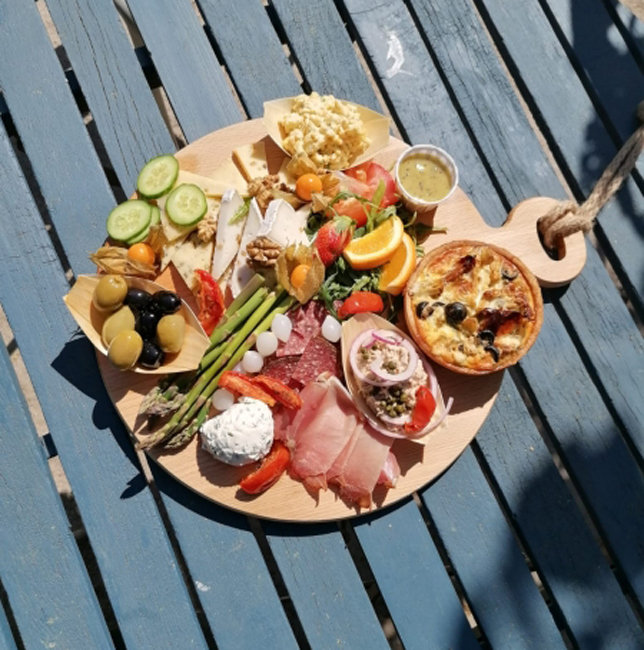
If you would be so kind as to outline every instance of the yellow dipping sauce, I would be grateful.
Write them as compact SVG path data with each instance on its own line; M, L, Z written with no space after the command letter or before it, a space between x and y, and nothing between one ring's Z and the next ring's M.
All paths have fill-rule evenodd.
M426 153L414 153L403 159L398 166L398 173L399 181L405 190L412 196L423 201L432 202L439 201L446 197L451 188L452 180L450 172L446 165L436 157Z

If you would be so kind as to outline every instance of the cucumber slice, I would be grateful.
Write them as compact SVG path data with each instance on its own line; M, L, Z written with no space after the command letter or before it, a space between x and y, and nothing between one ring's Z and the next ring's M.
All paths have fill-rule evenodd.
M146 229L139 235L127 240L126 242L129 246L146 240L149 234L151 227L160 223L160 210L157 206L151 205L151 219L150 223Z
M139 193L143 198L152 199L157 198L167 193L171 190L177 179L179 171L179 165L176 159L173 155L167 154L152 158L143 168L138 176L137 185L137 189Z
M114 208L107 219L107 231L109 236L116 240L125 242L142 234L149 225L151 220L151 206L143 200L129 200Z
M207 212L208 207L206 197L202 189L193 184L181 184L170 193L165 205L165 209L168 216L176 225L185 226L192 226L201 220Z

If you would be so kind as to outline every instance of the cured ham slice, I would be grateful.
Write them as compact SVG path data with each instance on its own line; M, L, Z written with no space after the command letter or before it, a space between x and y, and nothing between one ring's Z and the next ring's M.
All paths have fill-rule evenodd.
M377 483L379 485L383 485L388 488L394 488L400 475L400 467L394 453L390 450L385 461L384 465L381 470Z
M360 423L355 427L347 444L329 470L327 477L328 481L339 486L341 497L363 508L370 508L372 503L372 493L378 481L389 454L393 439L379 433L366 422Z
M304 404L298 413L287 433L287 444L292 450L291 471L292 475L303 480L307 487L314 490L327 489L326 474L349 440L353 431L358 425L359 414L348 392L334 376L323 381L310 383L301 393Z

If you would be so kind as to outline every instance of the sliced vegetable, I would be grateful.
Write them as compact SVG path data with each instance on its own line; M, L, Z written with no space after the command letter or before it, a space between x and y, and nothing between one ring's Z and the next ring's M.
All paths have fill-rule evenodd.
M198 319L207 335L210 336L221 319L225 310L224 299L221 289L216 281L209 273L201 269L196 269L195 272L198 277L200 285L198 298L199 308Z
M196 185L184 183L175 188L168 197L165 207L168 216L176 225L185 226L191 226L199 222L206 214L208 207L206 196L202 189Z
M415 434L424 429L429 423L436 409L436 401L429 387L425 386L420 386L416 392L416 402L411 415L411 421L404 425L405 434Z
M302 399L299 394L277 379L264 375L258 375L251 378L250 381L264 390L287 408L296 410L302 407L303 403Z
M290 461L290 453L287 447L279 441L274 441L271 450L263 460L259 468L245 477L240 482L240 488L248 494L258 494L265 491L277 481L286 469Z
M151 205L151 218L150 223L146 229L140 234L130 239L125 242L129 245L133 245L133 244L146 241L150 233L151 227L159 224L161 219L160 214L160 210L156 205Z
M116 240L125 242L143 233L150 224L151 220L151 207L147 202L140 200L128 200L114 208L108 217L107 222L107 231L109 236Z
M396 344L406 349L409 355L409 362L407 368L398 373L389 373L383 366L383 361L382 357L377 358L370 366L370 370L381 380L396 383L406 381L411 378L415 371L419 361L419 357L412 344L404 338L403 340ZM378 335L374 334L375 338Z
M337 311L339 319L344 319L353 314L368 312L378 313L384 311L384 304L382 298L377 293L365 291L359 291L354 293L346 299Z
M361 370L360 365L357 358L361 348L366 347L371 347L375 341L373 334L375 330L371 329L365 331L355 338L351 346L349 353L349 361L353 372L356 378L361 382L377 386L391 386L394 382L376 376L372 379Z
M137 190L142 197L149 199L159 198L170 191L177 179L179 171L179 163L173 155L167 154L153 158L144 166L139 175L137 181Z
M235 394L256 399L261 401L272 407L277 402L274 398L261 388L253 384L248 377L241 374L230 371L224 371L219 380L219 387L224 388Z
M154 266L156 257L153 249L148 245L144 243L136 243L129 247L128 252L128 257L133 260Z

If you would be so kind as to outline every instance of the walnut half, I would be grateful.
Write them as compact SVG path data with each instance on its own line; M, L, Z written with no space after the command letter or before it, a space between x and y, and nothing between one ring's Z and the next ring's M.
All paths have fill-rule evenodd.
M283 247L264 236L255 238L247 246L248 261L251 266L260 267L274 267Z

